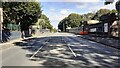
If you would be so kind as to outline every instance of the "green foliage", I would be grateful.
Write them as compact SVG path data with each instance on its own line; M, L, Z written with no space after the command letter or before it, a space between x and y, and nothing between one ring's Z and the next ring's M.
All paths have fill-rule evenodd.
M67 30L65 29L68 27L72 27L70 28L77 27L78 27L82 25L82 22L80 21L86 21L92 18L94 15L93 13L89 13L87 14L81 15L74 13L71 14L67 16L69 17L66 17L62 20L59 22L58 27L61 31Z
M40 18L41 12L41 8L39 3L37 2L3 2L3 8L4 14L3 12L4 16L4 23L11 23L20 24L21 25L21 29L24 30L26 26L27 27L28 27L36 22L37 22L38 18L39 16Z
M87 21L92 19L99 20L100 17L105 14L112 13L116 13L118 12L114 9L112 10L106 9L101 9L99 10L95 13L89 13L81 15L73 13L69 15L69 16L64 18L64 19L59 22L58 27L61 31L65 31L63 30L67 28L68 27L72 27L70 28L77 27L78 27L82 25L82 21Z
M103 15L110 13L116 13L118 12L114 9L112 10L106 9L101 9L97 11L93 18L93 19L98 20L99 20L99 18Z
M73 28L74 27L78 27L80 24L81 19L82 21L82 16L78 14L73 13L69 15L68 18L68 23L67 24L68 26Z
M57 32L57 29L54 28L53 30L52 28L52 32Z
M53 28L53 26L51 24L49 19L46 15L42 14L40 18L41 19L42 19L46 22L40 24L42 25L45 30L46 28L52 30Z
M61 31L66 31L66 29L68 26L72 26L69 24L69 19L70 18L66 17L64 19L59 22L58 27Z
M87 20L91 20L91 18L96 14L92 13L88 13L81 16L83 17L82 20L87 21Z
M111 9L111 13L117 13L117 10L113 9L112 11Z

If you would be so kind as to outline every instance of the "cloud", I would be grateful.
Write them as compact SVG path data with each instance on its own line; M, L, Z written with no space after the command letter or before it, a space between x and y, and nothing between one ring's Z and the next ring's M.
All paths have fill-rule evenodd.
M104 2L95 2L97 3L91 2L93 3L88 2L86 3L80 3L76 4L76 8L79 9L83 10L87 10L87 14L89 12L95 12L100 9L111 9L109 10L115 9L115 2L113 2L113 3L108 5L104 5Z
M87 8L88 7L88 3L80 2L76 4L76 8L80 9L81 8Z
M60 12L61 14L65 14L68 13L68 10L61 10Z
M50 20L52 25L56 28L57 28L58 24L61 20L69 15L69 14L74 13L82 14L90 12L95 12L100 9L115 9L115 3L107 5L104 5L104 2L77 2L79 3L73 2L75 3L77 3L73 5L72 3L73 7L69 7L68 5L68 8L59 8L52 6L49 8L46 9L48 10L43 11L44 14L49 17ZM92 0L88 0L90 1Z
M50 11L55 11L55 9L53 8L51 8Z
M63 19L61 18L65 17L59 12L53 12L53 10L48 11L50 12L43 12L43 14L45 14L49 19L54 28L57 28L59 21Z
M62 15L69 14L70 13L69 9L61 9L60 12Z
M68 9L60 9L58 10L54 9L54 11L52 10L48 12L46 12L48 17L51 19L49 20L54 20L57 21L55 20L59 21L66 17L71 13L73 12ZM56 13L56 11L57 11L57 12Z
M50 21L54 28L57 28L59 22L70 14L74 12L74 13L76 12L69 10L71 9L60 9L58 10L54 9L50 9L50 11L48 12L43 11L43 14L47 15L47 16L50 20ZM57 12L56 13L56 11L57 11Z
M39 0L39 2L101 2L102 0ZM104 0L103 0L104 1Z
M101 8L110 9L110 10L115 9L115 1L114 3L107 5L102 6Z

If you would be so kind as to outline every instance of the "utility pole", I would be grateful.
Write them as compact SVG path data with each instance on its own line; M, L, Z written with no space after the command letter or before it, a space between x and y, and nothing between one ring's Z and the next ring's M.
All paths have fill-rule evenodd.
M0 2L0 42L2 42L2 29L3 17L3 11L2 6L2 2Z

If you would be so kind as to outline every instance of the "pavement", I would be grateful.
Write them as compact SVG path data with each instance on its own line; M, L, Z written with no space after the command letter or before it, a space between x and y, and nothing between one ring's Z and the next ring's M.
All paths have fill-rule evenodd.
M14 42L24 42L22 41L23 39L19 37L19 34L18 32L13 32L12 35L11 40L5 43L0 43L0 51L10 48L14 46ZM46 34L44 33L40 33L42 34L37 33L31 37L26 38L23 40L26 40L32 38L41 37L45 35L43 34L45 34L46 37ZM53 33L47 33L48 35ZM17 33L18 35L16 35ZM15 38L14 39L14 37L15 37Z
M68 33L46 33L41 35L38 37L37 35L35 38L31 38L27 39L22 42L21 41L15 42L14 43L15 46L11 48L7 49L2 52L2 64L4 67L2 68L5 68L5 66L13 66L10 68L20 68L19 66L23 66L22 68L26 68L25 66L36 66L33 68L97 68L95 67L102 68L118 68L120 67L119 63L120 65L120 51L117 49L112 48L104 46L105 45L101 44L88 40L78 37L76 35ZM18 67L13 67L16 66Z
M13 43L18 41L22 41L22 39L18 38L19 39L12 40L8 42L4 43L0 43L0 51L7 49L14 46L14 44Z
M19 32L21 31L12 31L11 33L10 40L14 40L20 38L21 33Z
M16 60L16 61L13 61L13 63L15 62L16 63L16 66L20 66L21 65L21 66L30 66L30 65L35 66L36 65L38 66L38 64L37 64L35 62L33 63L30 60L28 60L28 58L25 57L26 54L26 50L21 49L21 47L15 46L15 42L20 42L20 43L23 43L24 42L24 40L32 39L32 38L43 37L44 36L50 35L54 33L47 33L47 35L43 33L42 34L37 34L33 36L32 37L26 38L23 40L23 39L20 38L17 38L16 39L15 38L10 41L7 42L5 43L2 43L0 44L0 67L5 64L3 62L5 62L6 64L9 64L9 65L7 65L8 66L8 68L12 68L15 67L16 68L15 65L13 67L9 67L9 65L12 65L8 63L12 63L12 58L15 60ZM24 60L21 60L21 62L18 62L18 60L15 59L17 59L20 58ZM10 59L11 61L10 62L8 62L8 59ZM31 42L31 43L34 43L34 42ZM17 56L17 55L20 55L20 56ZM3 61L4 59L5 61ZM23 63L25 61L25 63ZM16 63L17 61L18 63ZM21 64L19 65L19 63ZM4 54L6 54L4 55ZM11 58L12 57L12 58ZM14 57L14 58L13 57ZM2 61L1 60L2 60ZM7 60L7 61L6 60ZM20 61L20 60L19 60ZM13 64L12 64L13 65ZM33 65L32 64L33 64Z
M8 41L9 42L1 43L0 41L0 49L1 51L1 47L2 45L7 46L13 42L21 40L20 39L20 32L18 31L13 31L12 30L11 35ZM6 47L5 46L5 48L6 48Z
M78 37L79 37L90 40L96 42L109 46L115 48L120 49L120 44L119 39L111 38L107 38L94 36L88 35L78 35Z

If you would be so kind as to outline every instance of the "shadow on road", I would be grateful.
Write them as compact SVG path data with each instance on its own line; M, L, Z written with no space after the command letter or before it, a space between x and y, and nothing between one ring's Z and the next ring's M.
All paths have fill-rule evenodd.
M52 36L48 37L34 38L33 38L25 40L24 40L21 42L15 42L14 44L17 46L23 47L21 48L29 51L33 53L34 53L42 46L44 47L40 50L39 51L34 57L35 58L40 58L36 61L39 61L39 63L41 67L42 68L57 68L55 67L60 68L98 68L96 67L101 68L112 68L110 67L114 68L118 68L120 65L119 66L120 60L120 54L116 51L112 51L112 52L108 49L104 49L104 48L102 49L99 45L97 46L93 46L96 44L92 42L85 43L87 42L83 42L86 40L81 40L75 39L78 37L61 36ZM77 57L74 56L68 47L68 42L69 44L69 45L75 53L76 53ZM64 37L67 37L73 41L71 41L69 40ZM30 55L28 58L31 57ZM67 43L65 42L66 40L67 42ZM90 45L87 44L90 43Z

